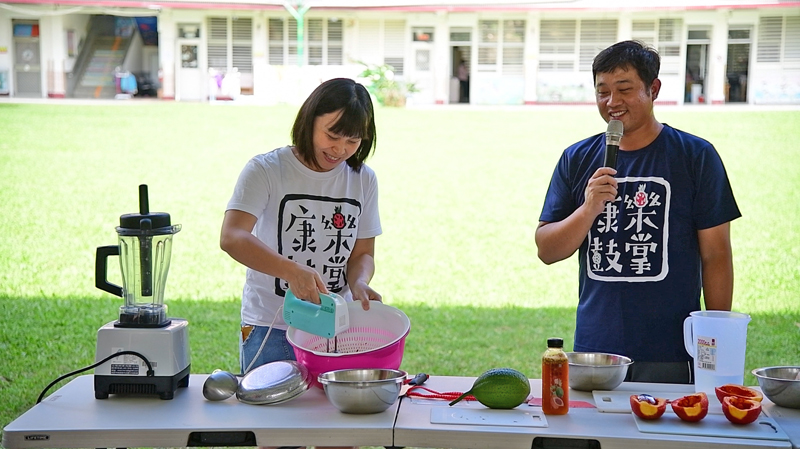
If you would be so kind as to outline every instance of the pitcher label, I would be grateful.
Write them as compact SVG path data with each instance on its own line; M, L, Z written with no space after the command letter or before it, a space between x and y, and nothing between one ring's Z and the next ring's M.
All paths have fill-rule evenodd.
M717 343L715 338L707 337L697 337L696 356L696 367L699 368L714 371L716 370L717 360Z

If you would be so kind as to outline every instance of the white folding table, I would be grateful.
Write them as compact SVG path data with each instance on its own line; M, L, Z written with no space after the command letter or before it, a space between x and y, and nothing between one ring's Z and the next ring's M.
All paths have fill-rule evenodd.
M178 447L197 446L207 447L242 446L340 446L344 445L391 446L393 442L393 427L399 401L386 411L378 414L352 415L342 413L329 402L320 388L313 387L295 399L277 405L252 405L239 402L235 396L219 402L206 401L202 393L202 386L208 375L192 374L187 388L178 388L173 400L162 400L157 397L130 397L114 395L102 400L95 399L92 374L77 377L48 396L4 428L2 444L5 449L46 448Z
M402 401L394 429L394 446L449 448L518 448L523 449L555 447L570 447L592 449L631 448L665 449L684 448L800 448L800 411L777 407L765 398L764 405L768 414L783 413L784 417L768 416L781 428L786 439L762 439L641 432L632 413L604 413L595 408L572 408L566 416L545 416L546 427L539 427L537 416L533 416L531 426L523 425L532 420L527 417L518 417L513 425L493 425L497 419L478 403L459 403L450 408L446 401L404 397ZM674 390L676 397L693 392L692 385L677 385L634 383L624 383L615 390L627 391L627 395L652 391ZM424 386L439 392L469 390L475 377L440 377L432 376ZM592 393L569 390L570 400L595 404ZM514 410L519 414L523 412L536 414L541 411L540 407L523 405ZM541 379L531 379L531 389L534 396L541 397ZM725 421L723 429L730 429L731 433L744 431ZM708 423L725 419L722 414L713 417L707 416ZM449 423L442 419L443 412L452 418Z
M207 375L190 375L189 388L179 388L173 400L162 400L155 397L130 397L113 395L103 401L94 398L92 374L76 377L5 427L2 442L4 449L161 447L290 446L367 446L437 448L508 448L533 449L554 447L595 449L726 448L800 448L800 410L777 407L765 398L764 411L786 438L770 439L641 432L632 413L607 413L595 408L573 408L565 416L546 416L540 420L541 408L525 404L511 411L487 409L475 401L461 402L450 408L447 401L409 397L403 397L386 411L378 414L352 415L341 413L327 401L322 390L315 387L289 402L273 405L247 405L233 397L219 402L206 401L202 394L202 387ZM475 377L432 376L424 386L436 391L468 391ZM614 392L621 396L633 392L663 391L667 388L690 394L692 386L623 383ZM570 399L595 405L593 394L570 390ZM541 380L531 379L532 394L540 396ZM725 426L735 433L734 425Z

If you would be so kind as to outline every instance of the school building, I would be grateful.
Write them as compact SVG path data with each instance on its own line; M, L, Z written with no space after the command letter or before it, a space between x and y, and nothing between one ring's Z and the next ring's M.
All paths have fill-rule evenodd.
M675 104L693 103L800 104L800 1L774 0L560 0L538 1L498 0L163 0L0 0L0 95L19 97L82 98L123 98L149 95L175 101L248 100L266 104L300 102L320 81L341 76L357 78L367 65L391 65L396 80L413 83L418 90L407 97L413 105L465 103L483 105L594 103L591 63L598 51L619 40L638 39L656 48L662 57L660 103Z

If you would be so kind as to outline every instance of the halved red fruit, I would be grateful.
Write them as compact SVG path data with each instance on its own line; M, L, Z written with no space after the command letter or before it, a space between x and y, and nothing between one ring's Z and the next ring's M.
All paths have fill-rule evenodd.
M754 401L760 402L763 400L763 396L759 391L752 388L736 384L726 384L715 388L715 393L721 404L726 396L735 396L740 397Z
M671 406L675 414L681 419L688 422L694 422L702 420L708 414L708 396L703 392L685 396L672 401L671 402Z
M722 409L725 416L729 421L735 424L748 424L754 422L760 415L762 408L761 402L736 396L725 396L722 402Z
M663 398L656 398L647 394L643 394L639 395L630 395L630 403L633 413L639 417L646 420L652 420L657 419L662 416L666 409L667 400Z

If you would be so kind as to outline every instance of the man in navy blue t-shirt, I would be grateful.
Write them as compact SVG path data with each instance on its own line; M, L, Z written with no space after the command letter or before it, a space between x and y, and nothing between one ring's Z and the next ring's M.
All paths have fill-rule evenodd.
M602 119L622 121L624 133L620 143L616 169L604 166L605 134L594 135L567 148L558 162L547 193L535 237L540 259L548 265L579 253L579 290L574 351L609 352L633 358L626 381L693 383L692 362L683 345L683 321L692 311L700 310L701 289L707 310L730 310L732 304L733 270L729 223L740 216L722 160L710 142L657 121L652 108L662 86L658 76L661 61L656 51L635 41L623 41L600 52L593 61L596 101Z

